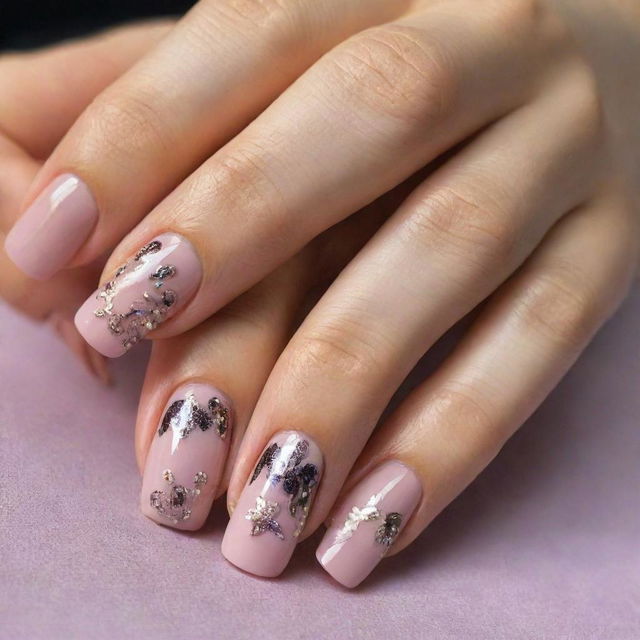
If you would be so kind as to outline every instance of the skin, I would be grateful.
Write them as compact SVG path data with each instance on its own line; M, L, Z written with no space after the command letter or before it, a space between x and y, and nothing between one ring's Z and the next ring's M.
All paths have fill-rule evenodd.
M640 10L630 1L569 0L369 2L279 2L200 2L157 46L109 85L77 119L39 170L28 142L12 152L23 185L35 175L25 205L61 170L78 173L91 185L99 205L100 222L63 277L75 277L122 239L104 267L105 277L147 240L168 229L188 237L202 259L204 279L192 303L155 333L156 342L138 416L137 452L142 463L160 408L173 389L186 380L205 378L232 396L239 423L227 469L229 508L233 507L262 447L282 427L303 429L326 452L325 473L304 533L308 536L328 515L337 497L375 464L391 457L414 468L423 485L423 499L393 549L399 552L481 471L563 375L625 295L636 272L639 252L640 132L637 122L640 89L624 75L639 52ZM488 299L453 354L373 431L393 394L418 360L447 329ZM327 260L324 273L340 273L299 324L300 314L328 283L314 281L315 259L339 244L341 257ZM332 226L344 220L369 220L372 209L385 221L365 245L367 233ZM362 209L402 184L409 193L402 201ZM140 189L131 194L125 175L134 168L143 172ZM411 174L423 171L406 189Z

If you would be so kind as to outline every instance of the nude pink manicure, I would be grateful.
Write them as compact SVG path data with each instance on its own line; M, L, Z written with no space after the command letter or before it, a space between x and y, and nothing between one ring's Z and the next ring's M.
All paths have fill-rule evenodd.
M422 496L421 482L413 471L399 462L391 461L382 464L371 472L346 496L334 514L331 524L321 542L316 553L317 558L325 570L344 586L352 588L361 583L382 559L417 506Z
M96 291L80 308L74 319L79 332L90 345L107 357L117 357L122 355L154 329L170 317L191 298L198 288L202 275L200 261L190 242L178 234L166 233L160 235L144 246L127 262L118 269L113 278Z
M220 391L206 383L190 383L179 388L169 399L155 434L146 460L141 493L141 509L144 515L161 524L184 530L195 530L200 528L207 518L221 478L227 455L232 421L229 401Z
M32 204L22 215L10 231L5 241L5 250L10 259L25 273L31 277L42 280L48 279L61 269L67 265L87 239L98 219L98 210L94 199L87 185L77 176L70 174L63 174L54 179Z
M277 433L263 452L234 510L224 536L221 549L222 553L227 560L246 572L265 577L275 577L284 570L295 548L298 538L304 527L322 472L323 465L321 452L312 439L302 433L293 430Z

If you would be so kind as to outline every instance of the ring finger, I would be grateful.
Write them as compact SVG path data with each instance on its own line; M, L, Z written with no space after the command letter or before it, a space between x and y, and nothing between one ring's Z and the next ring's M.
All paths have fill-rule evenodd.
M239 500L221 547L225 556L243 569L262 575L276 575L285 567L296 540L292 535L305 521L310 500L306 499L302 509L291 508L292 521L286 514L281 519L292 526L287 544L277 545L271 536L246 537L245 513L256 514L256 496L275 502L273 496L279 495L278 482L253 484L268 461L279 469L278 476L286 475L305 449L308 463L318 468L317 477L308 477L318 487L322 452L329 452L316 508L309 516L309 532L324 519L354 461L392 395L415 363L439 336L496 289L526 259L557 220L587 197L598 171L599 117L592 101L580 100L581 110L568 110L565 84L493 125L418 187L345 270L300 327L275 366L254 413L229 490L230 505ZM243 494L237 497L260 451L274 437ZM288 488L310 493L311 483L290 480ZM304 435L276 435L283 425L302 431ZM548 127L544 136L538 134L541 121ZM268 458L278 453L277 462Z

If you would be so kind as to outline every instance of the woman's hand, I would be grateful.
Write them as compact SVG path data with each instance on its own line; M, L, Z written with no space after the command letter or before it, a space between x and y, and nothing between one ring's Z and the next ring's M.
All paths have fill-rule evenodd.
M332 524L318 554L322 565L344 585L356 585L391 545L401 550L473 479L550 390L623 297L636 269L638 254L638 83L615 82L640 50L640 17L633 3L572 0L293 1L219 0L199 3L162 43L91 104L48 160L31 188L31 201L44 192L11 233L6 246L16 262L35 275L46 276L63 266L89 264L140 220L108 261L106 282L76 316L79 329L99 351L115 357L171 317L155 337L175 336L197 325L302 249L309 241L437 159L441 159L335 281L291 339L266 382L237 455L228 495L233 514L222 549L231 562L258 575L276 575L284 568L297 540L324 521L345 484ZM390 398L416 362L441 334L489 296L489 302L445 364L393 412L367 442ZM156 479L147 506L162 516L198 496L198 447L173 448L182 478L170 473ZM197 427L183 408L170 412L151 449L168 433L177 444ZM50 214L48 183L62 173L93 203L80 207L76 190ZM69 239L63 249L48 246L52 234Z
M5 235L15 223L28 188L47 157L87 105L107 86L123 73L167 33L172 23L166 20L156 20L110 30L100 34L28 53L4 53L0 58L0 207L0 237L4 241ZM104 265L106 256L78 268L65 270L46 282L38 282L27 276L10 261L4 251L0 251L0 297L34 318L48 320L91 372L106 381L110 378L103 357L83 340L73 325L73 317L78 307L94 288L96 279Z

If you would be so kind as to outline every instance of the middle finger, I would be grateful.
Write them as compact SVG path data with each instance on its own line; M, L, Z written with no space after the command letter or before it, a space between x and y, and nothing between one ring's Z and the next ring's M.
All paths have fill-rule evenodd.
M295 253L313 237L396 185L449 147L523 102L536 88L540 63L550 48L546 22L523 18L516 10L487 10L466 14L468 1L436 5L425 12L358 35L325 56L233 141L215 155L158 206L118 248L106 268L107 274L151 239L168 230L174 232L173 246L150 261L149 270L174 259L185 278L175 278L177 300L162 319L184 310L159 336L177 334L197 324ZM113 333L91 297L77 315L79 330L94 347L110 357L122 354L127 346ZM139 297L147 288L149 269L140 269L137 278L130 264L120 304L116 294L114 308L121 313L128 311L132 291ZM511 36L504 37L505 20Z

